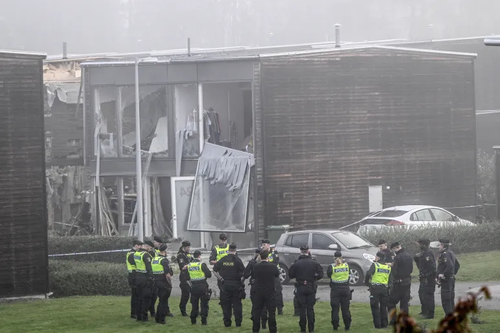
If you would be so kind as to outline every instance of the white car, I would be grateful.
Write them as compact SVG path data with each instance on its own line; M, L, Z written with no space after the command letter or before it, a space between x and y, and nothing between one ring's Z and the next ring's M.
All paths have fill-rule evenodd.
M416 205L410 205L406 206L400 206L383 209L383 210L373 213L359 221L359 228L357 233L361 235L366 234L375 229L394 226L409 227L443 226L472 225L476 225L468 220L461 219L457 216L442 208L432 206Z

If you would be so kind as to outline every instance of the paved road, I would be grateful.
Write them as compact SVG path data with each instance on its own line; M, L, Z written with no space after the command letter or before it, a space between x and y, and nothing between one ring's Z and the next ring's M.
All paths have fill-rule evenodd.
M484 300L480 301L480 305L483 309L496 310L500 310L500 282L460 282L456 284L456 297L462 297L466 295L468 291L484 286L484 285L489 286L492 293L492 300ZM354 291L353 296L353 302L369 303L369 294L367 287L361 286L363 287L353 287ZM320 283L317 296L322 301L329 301L330 289L328 283ZM293 301L293 285L285 285L283 288L283 296L285 301ZM418 284L412 284L412 298L411 305L417 306L421 305L418 299ZM180 291L179 287L178 276L173 277L174 287L171 294L174 296L180 296ZM218 297L218 289L216 283L215 276L209 280L210 287L216 292L216 297ZM435 297L437 306L441 306L440 295L440 289L437 287ZM249 293L248 286L247 288L247 296Z

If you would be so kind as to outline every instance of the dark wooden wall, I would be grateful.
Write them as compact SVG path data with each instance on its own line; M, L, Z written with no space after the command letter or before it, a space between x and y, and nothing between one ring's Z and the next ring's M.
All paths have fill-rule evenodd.
M262 58L262 82L261 87L263 123L264 167L262 172L265 195L265 225L291 224L296 228L334 228L354 222L368 214L368 185L384 185L384 207L406 204L429 204L444 207L475 205L475 132L473 58L373 48L369 49L269 58ZM474 218L474 211L459 210L460 216Z
M42 57L7 54L0 54L0 228L0 297L7 297L48 293L47 225L45 174L45 161Z

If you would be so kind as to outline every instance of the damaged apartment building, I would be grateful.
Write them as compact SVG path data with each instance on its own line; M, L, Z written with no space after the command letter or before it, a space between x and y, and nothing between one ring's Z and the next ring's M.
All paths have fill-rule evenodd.
M256 246L257 238L266 236L266 228L275 225L288 225L294 229L314 228L333 229L354 222L376 209L405 204L430 204L443 207L474 206L476 199L474 72L474 54L366 45L352 45L343 47L244 49L225 52L161 55L139 59L138 70L141 154L142 159L145 235L160 234L190 240L194 247L209 248L222 230L241 246ZM93 180L91 200L93 226L101 234L135 234L136 127L135 59L124 57L119 60L94 61L82 64L83 73L84 123L83 158ZM461 217L475 219L473 209L467 212L460 211Z

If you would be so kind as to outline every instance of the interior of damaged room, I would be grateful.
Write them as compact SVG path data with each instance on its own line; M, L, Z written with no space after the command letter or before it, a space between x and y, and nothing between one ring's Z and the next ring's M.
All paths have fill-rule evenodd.
M249 234L253 227L253 207L251 169L253 165L252 112L252 91L250 82L235 83L203 83L203 112L199 110L199 84L184 84L157 86L141 85L139 89L140 105L140 144L143 163L142 171L144 219L144 235L162 235L171 239L189 239L194 247L208 247L216 237L202 237L198 235L210 233L217 234L223 230L231 233L240 240L246 237L251 244L255 236ZM91 195L86 196L85 206L91 210L90 228L81 223L65 221L67 233L110 235L118 234L131 236L137 234L136 185L135 175L100 174L100 165L105 161L121 162L135 159L136 149L135 91L133 86L107 86L94 89L92 106L95 126L93 130L96 174L88 180ZM160 160L175 160L175 170L156 170L153 175L150 168L153 162ZM184 166L185 161L197 161L196 173L186 172ZM201 141L204 147L200 156ZM204 139L199 140L201 131Z

